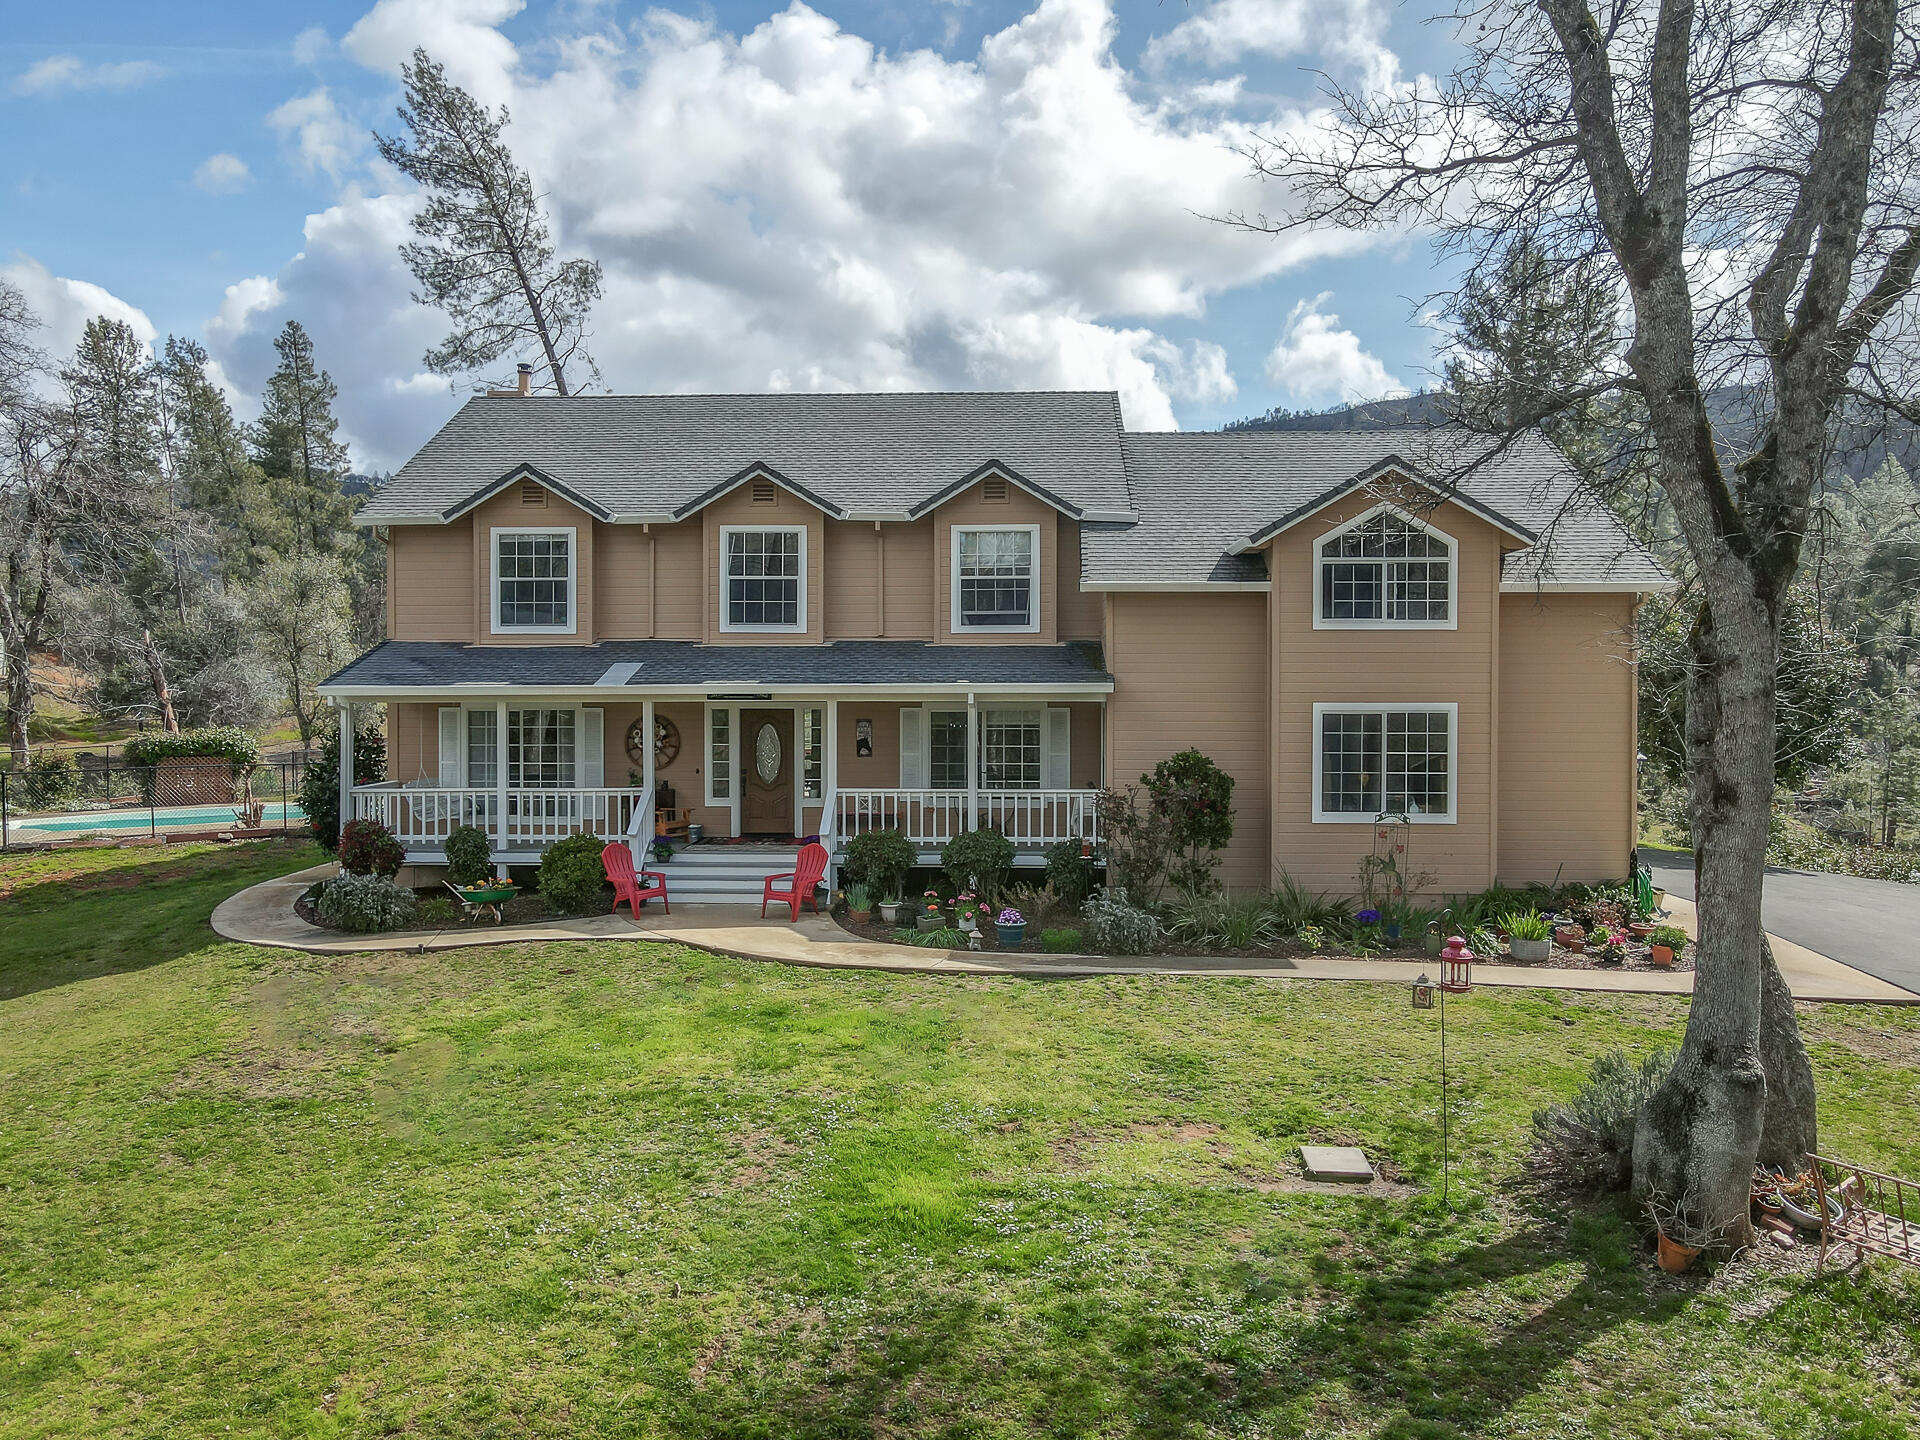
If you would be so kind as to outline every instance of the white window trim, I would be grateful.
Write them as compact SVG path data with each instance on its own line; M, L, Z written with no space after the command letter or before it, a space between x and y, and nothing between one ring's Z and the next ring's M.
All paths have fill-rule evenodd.
M809 547L808 526L793 524L741 525L720 527L719 584L719 609L720 631L728 633L804 633L808 628L808 595ZM731 535L748 533L791 533L800 536L799 559L797 623L789 625L747 625L730 623L730 581L729 544Z
M576 526L502 526L491 528L490 542L491 634L577 634L579 616L577 599L580 559ZM568 623L562 626L507 625L502 622L499 555L501 537L510 536L564 536L568 542L567 605Z
M1458 628L1460 549L1455 537L1424 521L1401 506L1383 502L1319 535L1313 541L1311 574L1310 611L1315 630L1454 630ZM1365 524L1382 513L1388 513L1448 544L1448 615L1446 620L1332 619L1323 616L1323 569L1329 563L1353 563L1340 560L1329 561L1322 552L1325 544L1348 531Z
M1323 762L1322 717L1328 714L1387 714L1418 712L1445 712L1449 717L1448 772L1448 811L1446 815L1408 814L1405 819L1414 824L1451 825L1458 823L1458 802L1460 735L1457 702L1430 702L1408 700L1378 703L1364 702L1326 702L1313 704L1311 727L1311 794L1312 822L1316 824L1377 824L1383 817L1379 814L1323 811ZM1384 778L1381 793L1385 794Z
M956 524L951 527L950 544L950 632L956 634L1032 634L1041 631L1040 612L1043 594L1041 528L1039 524ZM1024 626L962 625L960 558L961 536L970 533L998 533L1024 531L1031 536L1032 573L1030 577L1030 622Z
M739 735L741 707L734 705L716 705L709 703L704 707L702 741L703 799L707 808L729 811L729 835L738 835L742 785L740 762L741 748ZM723 797L715 795L712 789L712 716L717 711L728 712L729 754L729 794Z

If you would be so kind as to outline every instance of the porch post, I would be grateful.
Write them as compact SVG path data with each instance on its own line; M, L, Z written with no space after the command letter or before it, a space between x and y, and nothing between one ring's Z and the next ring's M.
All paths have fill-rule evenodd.
M342 830L354 819L354 787L356 778L354 768L355 737L353 705L351 701L342 701L340 705L339 748L339 800L340 814L339 823Z
M643 700L642 724L644 736L643 787L650 794L655 785L655 747L654 742L655 702L650 698ZM644 832L651 840L652 826L650 816Z
M837 700L829 699L825 707L823 744L824 748L822 782L822 814L818 827L829 853L829 864L825 879L831 895L838 877L832 859L838 840L836 811L838 803L837 792Z
M965 830L977 829L978 819L978 786L981 758L979 746L978 713L977 701L973 692L969 692L967 698L967 760L966 764L967 784L967 809Z
M508 836L508 708L507 701L503 698L496 703L496 794L495 849L506 852Z

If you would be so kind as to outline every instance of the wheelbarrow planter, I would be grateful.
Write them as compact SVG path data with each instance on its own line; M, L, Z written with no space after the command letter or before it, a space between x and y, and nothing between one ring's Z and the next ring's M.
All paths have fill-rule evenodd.
M460 902L467 918L475 918L484 914L491 914L496 924L504 923L503 906L517 895L519 887L513 884L494 886L459 887L449 881L443 882Z

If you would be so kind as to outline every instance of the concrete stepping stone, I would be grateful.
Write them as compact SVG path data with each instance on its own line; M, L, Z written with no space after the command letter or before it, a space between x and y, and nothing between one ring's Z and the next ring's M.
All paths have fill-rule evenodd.
M1376 1177L1373 1168L1359 1147L1303 1145L1299 1149L1305 1176L1310 1180L1367 1184Z

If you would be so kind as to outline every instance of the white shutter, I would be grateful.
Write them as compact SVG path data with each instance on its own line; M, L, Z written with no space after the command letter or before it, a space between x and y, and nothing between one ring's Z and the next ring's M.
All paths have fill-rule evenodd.
M930 784L930 754L928 712L920 707L902 707L899 713L900 726L899 743L899 787L908 789L927 788Z
M577 724L576 767L580 787L588 789L603 788L605 783L604 709L599 707L587 707L580 710Z
M1042 789L1071 789L1071 711L1063 707L1045 709L1043 724L1043 744Z
M461 788L464 784L465 737L463 723L464 710L460 707L448 706L438 708L438 784L445 788Z

